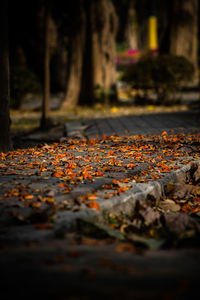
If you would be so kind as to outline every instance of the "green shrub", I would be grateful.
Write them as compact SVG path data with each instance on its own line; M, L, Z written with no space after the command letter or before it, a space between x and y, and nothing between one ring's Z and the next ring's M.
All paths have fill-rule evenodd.
M24 65L20 65L11 68L11 106L14 108L19 108L25 96L29 93L31 93L36 94L41 93L41 85L35 73L34 73Z
M193 65L185 58L181 56L161 55L156 57L144 57L136 64L129 66L122 77L122 81L123 80L130 83L134 88L141 89L151 89L156 95L158 102L164 102L168 100L170 96L174 97L175 93L180 90L183 85L189 83L193 79L194 71Z

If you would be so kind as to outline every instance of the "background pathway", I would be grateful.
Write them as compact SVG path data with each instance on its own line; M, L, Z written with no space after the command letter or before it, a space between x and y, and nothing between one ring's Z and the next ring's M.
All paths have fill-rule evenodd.
M179 113L169 113L155 114L136 116L126 116L114 118L110 118L98 119L94 121L87 121L83 124L92 124L93 126L86 131L87 138L93 137L97 134L101 135L111 135L115 134L121 136L133 134L159 134L165 131L169 131L173 133L182 132L192 132L198 130L200 125L200 113L192 112L183 112Z
M165 113L142 115L131 115L118 117L102 118L88 120L80 122L70 122L65 124L66 128L66 134L70 136L83 134L86 138L92 138L101 137L105 135L115 135L122 136L144 134L160 134L164 131L168 131L168 134L172 133L196 133L200 132L200 112L190 111L186 112L169 113Z

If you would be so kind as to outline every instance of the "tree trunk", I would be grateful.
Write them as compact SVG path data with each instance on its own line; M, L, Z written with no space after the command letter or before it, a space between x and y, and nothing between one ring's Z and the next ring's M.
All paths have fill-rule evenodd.
M116 99L116 74L115 51L115 39L117 28L117 21L113 5L110 1L104 0L94 1L90 0L86 2L85 8L87 19L87 30L86 43L84 55L83 73L81 91L79 103L82 104L91 104L95 102L96 98L99 98L103 100L109 100Z
M173 0L173 12L172 16L173 16L171 27L170 38L170 53L174 55L184 56L190 61L191 61L194 67L195 73L193 84L198 84L199 79L198 76L198 58L197 54L198 40L198 0Z
M45 130L46 129L48 128L50 121L50 116L49 118L50 110L50 38L49 40L50 34L49 33L50 27L49 29L50 21L50 13L47 6L45 7L44 20L44 40L45 44L44 49L44 81L43 94L42 111L41 124L41 128Z
M81 87L83 67L83 57L85 44L86 32L86 17L84 8L84 4L82 0L75 0L76 6L72 7L72 12L71 12L73 16L74 22L71 29L71 35L69 38L69 46L68 57L67 62L68 60L67 81L67 86L65 95L64 100L62 104L62 108L67 109L73 108L78 104L79 100Z
M158 7L158 22L159 26L158 27L159 47L159 53L162 54L169 54L170 50L170 27L172 14L173 0L170 0L166 1L160 1Z
M101 92L103 97L116 98L116 90L115 86L116 82L115 57L115 49L116 23L117 23L115 11L111 1L105 0L100 0L96 1L90 0L79 1L79 7L81 10L78 15L79 25L72 31L73 33L70 44L69 68L67 89L64 101L62 105L63 108L71 108L78 104L91 104L95 101L96 93L95 94L96 88ZM76 19L73 20L76 24Z
M10 128L9 130L10 125L9 110L10 95L9 76L9 62L8 39L8 22L7 17L8 9L6 0L2 0L1 4L0 15L0 127L1 131L0 136L0 152L6 152L12 149L11 141L10 136Z
M135 7L135 1L133 0L129 0L129 4L127 20L127 24L125 33L125 37L128 43L129 48L134 49L138 49L138 25L136 12Z
M58 43L55 54L54 55L51 60L51 88L52 92L64 92L66 88L67 74L67 51L65 47L65 46L62 45L62 42L58 41ZM60 41L62 38L63 37L60 37Z
M115 39L117 31L117 20L114 8L111 1L105 0L94 1L90 0L90 9L91 31L91 55L92 61L91 66L91 70L93 82L92 83L94 91L100 89L99 91L102 95L103 98L107 98L111 99L116 97L116 65L115 58L116 60L115 45Z
M120 43L125 43L129 49L138 49L138 28L139 30L137 19L138 19L136 13L136 0L128 0L123 2L123 5L122 3L118 3L117 0L116 1L116 8L117 8L120 21L119 24L117 36L117 41Z

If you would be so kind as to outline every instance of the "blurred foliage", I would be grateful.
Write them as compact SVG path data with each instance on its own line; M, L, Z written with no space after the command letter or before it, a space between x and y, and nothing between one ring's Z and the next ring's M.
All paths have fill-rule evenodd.
M114 86L110 88L105 88L99 85L98 85L96 86L95 87L95 98L96 102L98 102L108 104L109 102L112 103L116 101L116 90L115 86Z
M38 78L34 72L33 72L27 67L23 65L19 65L14 67L11 69L11 77L10 81L11 89L11 107L16 109L19 108L25 96L29 93L37 94L41 93L42 90L40 82Z
M125 42L116 43L116 50L117 54L118 52L122 52L128 50L129 48L128 42L127 41L123 41Z
M193 78L194 72L194 68L192 64L186 58L179 56L165 55L161 55L156 57L142 57L138 63L130 65L126 70L122 76L122 80L132 84L131 85L135 88L140 89L151 89L156 95L157 101L163 103L168 101L169 97L173 98L175 95L181 88L183 84L188 84Z

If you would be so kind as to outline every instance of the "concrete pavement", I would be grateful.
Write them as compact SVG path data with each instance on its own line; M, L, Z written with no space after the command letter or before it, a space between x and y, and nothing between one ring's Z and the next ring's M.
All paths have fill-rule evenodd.
M187 112L167 113L152 114L142 115L130 115L126 116L97 119L88 120L80 122L73 122L65 124L67 128L66 130L68 135L80 134L81 133L88 138L102 137L104 135L115 135L122 136L144 134L160 134L164 131L167 131L169 133L182 133L194 132L198 133L200 129L200 111L185 111Z

